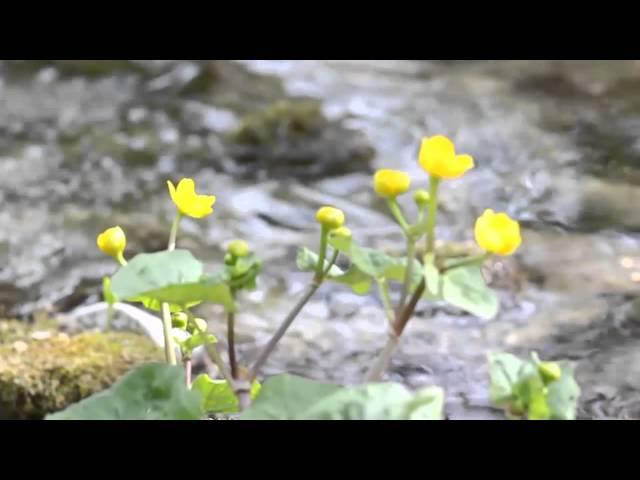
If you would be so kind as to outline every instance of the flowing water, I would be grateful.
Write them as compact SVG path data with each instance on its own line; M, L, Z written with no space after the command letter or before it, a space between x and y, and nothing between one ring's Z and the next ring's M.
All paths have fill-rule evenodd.
M362 243L395 250L403 244L383 205L371 192L371 170L382 166L409 170L415 184L427 185L427 177L415 162L421 136L441 133L453 138L459 151L473 154L477 167L464 178L442 184L438 236L445 241L471 242L473 221L486 208L506 211L523 224L524 244L516 256L493 263L487 275L502 300L499 317L486 323L449 307L420 305L402 340L388 377L415 387L437 384L447 389L451 418L490 417L487 407L486 353L496 349L574 360L582 388L581 413L585 418L640 417L640 298L640 66L638 61L308 61L173 62L2 62L0 68L0 214L0 303L8 314L27 314L38 308L69 309L98 300L100 278L115 268L94 249L95 235L110 224L121 223L130 238L128 254L164 248L172 212L164 181L193 175L200 190L217 194L215 215L201 221L184 220L179 242L215 267L225 241L243 235L267 264L257 290L242 298L243 312L238 318L241 355L249 359L287 311L309 278L295 270L295 250L301 243L314 248L317 235L312 214L320 203L333 203L346 211L353 233ZM265 368L265 375L286 370L319 379L358 382L385 341L385 322L377 296L358 297L335 285L325 285L307 306ZM303 146L286 142L257 154L259 162L245 163L250 154L230 147L225 135L239 125L241 116L273 101L290 97L316 98L333 126ZM206 312L214 331L225 331L216 307ZM368 167L363 159L370 144L376 151ZM402 206L412 212L409 198Z

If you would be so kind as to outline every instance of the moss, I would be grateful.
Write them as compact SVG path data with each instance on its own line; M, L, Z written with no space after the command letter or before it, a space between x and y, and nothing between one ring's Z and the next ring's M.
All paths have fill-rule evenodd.
M27 341L31 339L31 335L35 334L37 338L37 332L41 332L46 331L51 332L57 328L57 322L52 318L46 316L38 318L35 322L27 322L15 320L0 320L0 345L17 341Z
M283 137L287 138L307 135L319 131L322 126L326 125L327 121L322 113L320 103L312 100L289 100L285 101L279 101L258 112L251 113L241 118L241 123L237 130L231 134L231 140L239 144L256 145L270 144Z
M70 337L61 333L50 331L51 336L45 339L43 334L28 337L0 345L0 418L15 419L40 419L49 413L59 411L84 398L107 388L134 366L141 363L162 360L162 352L149 339L137 334L117 332L102 333L92 332ZM9 338L18 338L18 333Z

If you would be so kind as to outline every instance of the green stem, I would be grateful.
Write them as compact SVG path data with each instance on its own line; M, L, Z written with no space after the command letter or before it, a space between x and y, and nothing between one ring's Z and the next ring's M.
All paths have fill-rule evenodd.
M403 230L407 234L410 227L403 214L395 198L390 198L386 200L392 214Z
M227 330L228 350L229 362L231 370L231 375L233 379L238 379L238 369L236 357L235 342L235 331L234 333L235 325L235 316L233 312L227 312Z
M116 258L120 265L122 266L126 266L127 264L127 262L123 254L123 252L119 252Z
M163 332L165 348L165 355L167 363L171 365L177 365L174 341L171 332L172 325L170 307L168 303L163 303L162 306L163 328ZM175 249L177 235L181 214L177 212L171 227L167 250L171 251Z
M107 309L107 316L105 328L106 331L110 331L112 329L114 313L114 305L111 303L109 303Z
M170 307L168 303L163 303L162 306L163 331L165 356L167 362L171 365L177 365L177 361L176 356L174 342L172 336L171 329L172 331L172 325Z
M426 229L426 254L433 253L435 245L435 229L437 213L438 196L438 188L440 180L439 177L431 176L430 181L430 189L429 212L428 221Z
M321 229L320 248L318 262L316 266L315 279L320 282L323 277L324 265L328 241L328 236L329 230L326 226L322 225Z
M175 249L178 230L180 221L182 217L181 213L177 212L171 227L169 239L168 246L167 250L171 251Z
M413 272L416 244L416 239L412 236L407 236L407 267L405 271L405 277L400 298L398 305L398 312L401 312L405 305L406 299L410 288Z
M323 272L322 276L323 280L327 275L337 260L338 256L339 256L339 252L338 250L334 250L333 255L327 267Z
M389 321L393 323L394 317L393 308L390 297L388 284L385 278L382 278L377 280L379 290L382 300L385 312Z

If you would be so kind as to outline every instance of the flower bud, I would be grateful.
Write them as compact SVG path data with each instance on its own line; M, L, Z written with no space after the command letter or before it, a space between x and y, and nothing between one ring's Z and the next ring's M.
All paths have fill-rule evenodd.
M383 169L376 172L374 176L374 191L380 196L384 198L394 198L408 191L411 184L411 178L407 173L400 171L388 169Z
M123 254L126 246L126 237L124 232L121 227L117 226L107 229L97 236L97 245L101 251L107 255L117 258Z
M413 197L415 202L419 208L423 208L428 204L430 200L430 196L429 192L423 189L420 189L415 192Z
M232 256L237 257L245 257L249 255L250 251L249 246L247 242L243 240L234 240L227 246L227 252L231 254Z
M340 210L336 208L328 206L324 206L317 210L316 219L321 225L330 230L336 229L340 227L344 224L345 220L344 213Z
M559 379L562 373L560 365L556 362L542 362L538 364L538 370L545 384L551 383Z

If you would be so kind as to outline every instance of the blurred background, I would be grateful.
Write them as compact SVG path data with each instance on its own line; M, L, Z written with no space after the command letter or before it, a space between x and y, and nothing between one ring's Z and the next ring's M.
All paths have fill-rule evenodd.
M640 417L640 133L640 61L358 61L299 60L187 61L0 61L0 316L27 320L42 312L66 314L101 300L101 278L114 272L116 266L95 247L96 234L113 225L121 225L128 235L127 255L165 249L174 208L167 194L166 179L195 178L199 192L217 195L214 215L201 220L184 219L177 245L190 249L213 270L221 263L226 241L244 237L265 263L257 290L244 296L237 320L241 356L250 357L275 329L309 279L294 266L298 246L318 247L314 211L323 203L342 208L358 242L401 254L404 242L372 188L372 171L383 167L408 170L415 186L427 186L427 176L416 163L420 138L442 133L453 139L459 152L474 155L477 167L462 179L443 184L437 237L457 248L473 247L473 220L486 208L505 211L521 222L525 241L516 256L488 264L485 274L502 299L499 317L486 323L450 307L422 303L407 329L387 378L414 387L436 384L446 388L452 418L487 414L486 352L499 349L525 355L536 349L542 357L575 360L582 389L581 414L592 418ZM264 369L266 375L283 371L345 383L360 381L385 340L386 322L376 293L361 297L338 285L326 284L308 304ZM224 344L224 320L218 309L206 306L201 313ZM73 314L71 329L89 328L100 319ZM401 202L408 212L415 211L410 197Z

